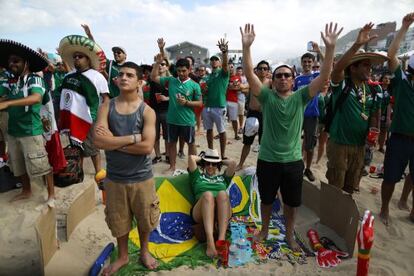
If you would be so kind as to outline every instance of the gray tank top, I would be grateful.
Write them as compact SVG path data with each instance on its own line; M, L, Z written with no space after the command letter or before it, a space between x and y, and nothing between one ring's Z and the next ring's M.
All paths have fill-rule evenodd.
M144 181L153 177L152 168L152 163L149 155L135 155L115 150L111 151L105 151L107 164L107 173L110 180L121 183L131 183ZM144 121L143 120L143 115L146 104L142 102L135 112L126 115L120 114L116 111L115 104L115 99L110 99L108 121L110 131L116 136L122 136L142 133Z

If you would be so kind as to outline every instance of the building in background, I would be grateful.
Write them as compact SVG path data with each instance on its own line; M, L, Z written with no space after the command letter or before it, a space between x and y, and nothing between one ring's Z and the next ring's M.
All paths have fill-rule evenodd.
M169 55L169 59L174 62L178 60L180 58L184 58L187 56L193 56L195 60L195 62L194 66L196 67L202 64L208 64L209 62L209 53L208 49L187 41L185 41L178 44L173 45L169 47L165 48L166 51Z

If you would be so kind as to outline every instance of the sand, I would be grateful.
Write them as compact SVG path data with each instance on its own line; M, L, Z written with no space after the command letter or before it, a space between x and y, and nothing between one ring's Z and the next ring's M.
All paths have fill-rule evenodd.
M375 226L375 241L371 252L370 275L411 275L414 270L414 262L412 262L412 255L414 251L414 224L408 220L408 211L398 210L397 205L403 185L402 181L397 185L390 206L391 225L387 227L383 225L377 217L381 202L380 194L371 194L371 187L380 188L381 180L363 176L360 187L360 193L353 196L359 208L361 215L367 209L371 210L376 217ZM45 268L45 275L87 275L89 269L95 259L108 242L114 241L104 219L104 208L99 199L100 194L97 189L97 202L95 211L81 222L77 227L70 238L69 242L60 242L60 248L54 255ZM318 267L313 258L308 258L308 264L302 265L292 265L285 261L278 261L270 260L266 263L258 265L250 264L243 267L232 269L217 269L213 266L199 267L193 270L186 267L180 267L171 271L162 271L149 274L152 275L253 275L273 275L285 273L299 275L356 275L356 257L343 261L338 267L323 269ZM46 195L46 189L39 183L35 188L33 200L7 206L3 205L0 215L1 224L7 223L9 229L21 229L24 221L29 220L34 207L40 204ZM301 207L299 212L297 228L304 238L308 228L314 226L318 220L315 214L305 207ZM239 160L242 142L229 138L231 144L227 145L226 155L232 159ZM316 177L315 186L321 180L326 182L325 174L326 170L326 158L322 158L319 164L313 164L313 170ZM159 177L169 167L165 162L154 165L154 174ZM251 151L245 163L246 167L255 165L258 154ZM196 137L196 144L200 145L199 150L206 148L206 138L204 134ZM6 199L11 198L17 191L0 194L0 203L4 203ZM93 168L90 160L86 160L86 173L90 178L93 174ZM384 155L375 151L373 164L381 163ZM186 169L186 159L177 159L177 168ZM66 189L57 189L57 197L61 199L65 197ZM0 232L0 237L4 237L13 233L1 227ZM8 217L10 213L16 214L15 219L5 222L3 218ZM18 258L15 265L28 265L22 259L19 263ZM214 140L214 145L218 150L219 146L218 140ZM412 206L412 197L409 196L409 206ZM234 137L229 127L229 137ZM257 143L257 138L252 147L253 149ZM2 250L0 250L0 261L2 258ZM27 233L31 233L29 228ZM19 251L24 252L23 248Z

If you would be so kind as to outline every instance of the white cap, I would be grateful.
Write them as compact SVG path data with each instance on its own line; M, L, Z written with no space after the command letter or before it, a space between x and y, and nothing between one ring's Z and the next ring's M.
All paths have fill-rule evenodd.
M244 134L245 135L249 137L254 136L257 132L258 134L259 128L259 122L257 118L255 117L250 117L246 119Z

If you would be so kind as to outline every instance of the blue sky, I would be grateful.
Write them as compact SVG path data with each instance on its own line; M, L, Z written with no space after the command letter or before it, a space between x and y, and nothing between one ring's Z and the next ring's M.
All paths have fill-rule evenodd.
M301 55L306 49L306 43L311 40L319 42L320 33L326 22L335 21L344 27L344 33L361 26L370 21L377 23L396 21L398 28L404 15L414 10L412 0L389 1L385 0L355 0L343 1L321 0L304 1L294 0L240 0L206 1L130 0L116 1L96 0L92 1L80 0L63 1L55 0L0 0L2 15L0 19L0 37L17 40L33 48L40 47L47 51L53 51L63 37L70 34L84 34L80 24L85 23L89 24L97 42L112 59L111 46L120 45L127 49L128 59L138 62L150 62L157 49L156 41L158 37L164 37L168 46L184 41L189 41L208 48L212 54L217 51L216 41L226 34L231 49L241 49L239 26L245 23L254 23L257 36L252 48L254 60L267 59L275 62Z

